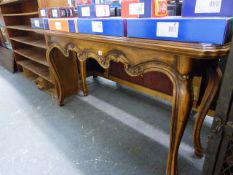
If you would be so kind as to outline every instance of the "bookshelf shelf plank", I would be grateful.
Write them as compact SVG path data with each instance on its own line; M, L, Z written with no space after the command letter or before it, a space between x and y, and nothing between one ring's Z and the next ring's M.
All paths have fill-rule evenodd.
M17 3L24 1L22 0L7 0L9 1L4 1L0 3L0 5L3 5Z
M17 42L29 45L40 48L45 49L46 49L46 42L43 40L38 40L38 39L26 36L21 36L23 37L19 36L21 37L11 37L10 39Z
M44 66L34 62L35 61L27 60L19 60L21 61L17 61L17 64L30 71L36 74L46 80L50 82L51 83L53 83L51 79L50 78L49 74L49 70L48 68Z
M14 52L24 57L36 62L45 66L49 67L49 64L47 63L45 54L35 49L29 48L31 49L18 49L14 50Z
M12 29L26 31L33 31L35 30L30 27L32 26L26 25L16 25L12 26L6 26L7 29Z
M5 17L9 17L22 16L27 16L38 15L38 12L37 11L35 12L22 13L8 14L1 14Z

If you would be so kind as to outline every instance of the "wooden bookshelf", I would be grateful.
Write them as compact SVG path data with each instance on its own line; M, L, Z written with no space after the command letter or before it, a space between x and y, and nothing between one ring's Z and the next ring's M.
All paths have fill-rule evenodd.
M39 16L38 9L38 4L37 0L10 0L0 3L0 8L2 13L2 17L4 20L9 38L12 45L13 50L14 54L14 59L16 63L18 69L24 73L24 75L29 75L31 72L31 76L26 76L31 78L40 90L41 89L46 90L46 88L41 87L41 84L37 82L42 79L54 87L53 79L51 73L49 65L46 59L46 52L47 48L44 33L36 31L30 27L30 18L34 18Z

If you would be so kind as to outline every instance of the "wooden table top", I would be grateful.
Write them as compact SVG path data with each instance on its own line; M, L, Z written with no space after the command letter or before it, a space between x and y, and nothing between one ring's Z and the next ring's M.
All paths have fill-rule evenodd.
M230 49L230 44L232 43L228 43L224 45L217 45L197 43L176 42L172 41L153 40L147 39L130 38L124 37L119 37L99 35L86 34L74 33L62 32L58 31L44 30L36 29L32 29L33 31L37 33L41 33L52 36L65 37L82 40L89 41L104 43L121 45L124 46L134 47L142 49L148 49L163 52L163 51L168 53L188 56L195 59L218 59L221 57L225 56L229 53Z

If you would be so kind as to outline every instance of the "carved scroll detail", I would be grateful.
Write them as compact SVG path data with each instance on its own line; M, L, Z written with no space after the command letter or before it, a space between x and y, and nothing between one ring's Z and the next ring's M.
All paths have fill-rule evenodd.
M67 58L69 58L70 54L69 55L70 51L72 51L78 53L82 52L81 51L81 49L80 49L75 45L73 43L69 43L64 47L59 44L56 42L52 42L51 44L50 42L47 50L47 54L48 54L50 53L52 49L56 48L61 51L62 54ZM47 58L49 58L48 55L47 56Z
M140 76L147 72L153 71L157 71L161 72L160 69L162 69L162 72L166 74L167 71L172 72L172 74L178 74L171 66L167 64L160 61L156 61L156 59L153 60L155 61L150 61L138 64L139 65L131 65L129 61L129 60L124 53L118 50L112 50L107 53L106 56L101 56L97 54L94 50L89 49L85 49L81 52L78 52L77 54L79 61L85 61L90 58L94 59L95 60L99 63L99 65L105 69L107 69L110 67L110 63L111 61L119 63L122 63L124 66L125 71L131 76ZM178 76L181 78L182 80L182 76Z
M77 55L80 61L85 61L89 58L93 58L94 59L105 69L106 69L110 67L110 62L112 61L116 62L120 62L124 64L125 65L129 64L128 61L128 60L124 54L120 51L116 50L109 51L106 55L107 56L103 56L99 55L94 51L90 49L84 49L81 53L77 53Z

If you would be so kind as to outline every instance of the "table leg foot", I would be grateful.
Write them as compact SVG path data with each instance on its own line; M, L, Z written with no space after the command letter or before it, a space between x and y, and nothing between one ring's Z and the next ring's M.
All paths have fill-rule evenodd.
M62 101L59 101L59 105L60 107L64 106L64 100L60 100Z

